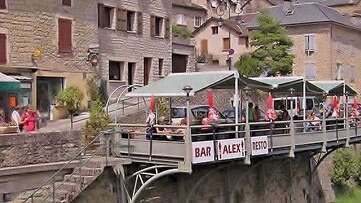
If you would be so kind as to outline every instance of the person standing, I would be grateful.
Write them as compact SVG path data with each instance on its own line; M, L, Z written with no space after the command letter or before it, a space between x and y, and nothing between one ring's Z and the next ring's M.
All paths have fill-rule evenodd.
M16 106L13 111L11 115L12 122L15 123L18 129L18 132L21 132L23 128L23 123L22 125L21 117L19 112L20 108L19 106Z
M24 126L25 131L28 132L32 132L36 130L36 126L37 118L36 114L31 107L28 107L23 115L22 119Z

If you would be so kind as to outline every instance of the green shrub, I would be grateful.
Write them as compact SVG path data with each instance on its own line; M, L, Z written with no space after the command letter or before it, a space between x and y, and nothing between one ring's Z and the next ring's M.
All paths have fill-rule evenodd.
M360 169L359 158L354 152L352 149L348 148L341 148L343 149L338 149L335 153L333 159L333 166L331 172L331 180L334 184L339 186L346 185L352 185L353 181L357 180L358 178L359 173Z
M57 101L66 108L70 115L71 119L71 129L73 126L72 127L73 122L73 115L77 112L79 111L80 105L82 100L84 96L80 89L76 87L69 87L61 91L57 97Z
M83 142L85 145L89 143L102 131L106 129L107 129L109 122L110 124L110 119L109 117L104 110L102 103L99 98L96 101L91 104L90 113L90 117L88 121L86 123L84 128L83 129Z
M192 35L192 33L187 27L183 26L176 25L172 25L172 32L174 36L178 36L184 39L189 39Z

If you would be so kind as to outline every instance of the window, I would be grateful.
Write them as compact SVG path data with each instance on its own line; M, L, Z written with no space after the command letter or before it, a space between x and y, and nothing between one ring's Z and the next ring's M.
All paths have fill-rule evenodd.
M159 17L155 17L155 36L163 36L163 18Z
M158 66L158 72L159 76L163 76L163 67L164 59L159 59Z
M98 4L98 26L102 28L110 28L114 29L115 27L115 8L113 7L105 6L102 4Z
M180 14L176 15L176 24L179 25L186 25L186 21L185 16L184 14Z
M67 6L71 6L72 4L72 0L62 0L62 5Z
M223 50L229 50L230 48L230 39L228 38L223 38Z
M308 56L312 55L315 51L316 50L315 35L313 34L306 34L305 37L305 51Z
M6 64L7 62L7 45L6 40L7 42L7 36L4 34L0 34L0 64Z
M338 80L342 80L343 79L343 75L342 64L341 63L337 63L336 66L336 75L335 79Z
M72 51L72 20L59 18L58 21L58 45L59 53L71 53Z
M123 63L121 62L113 61L109 61L109 80L114 80L121 81L123 78Z
M7 9L6 0L0 0L0 9Z
M203 21L202 17L198 16L195 16L194 19L194 27L200 27L202 25Z
M305 66L305 79L310 80L315 80L316 78L316 71L315 64L311 63L306 63Z
M213 36L214 35L218 34L218 26L213 26L212 28L211 26L212 32Z
M136 13L132 11L127 11L127 31L136 31Z

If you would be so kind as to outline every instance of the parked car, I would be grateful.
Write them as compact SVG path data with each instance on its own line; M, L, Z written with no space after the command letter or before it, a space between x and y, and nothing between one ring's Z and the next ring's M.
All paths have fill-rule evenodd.
M199 105L197 106L192 106L190 110L191 112L190 118L191 124L192 125L202 125L202 120L207 117L210 110L210 107L207 105ZM180 125L183 121L185 124L185 120L187 116L187 108L185 107L172 107L171 110L171 121L172 125ZM215 130L217 132L223 132L228 131L233 129L229 127L217 127L215 128L205 127L203 128L192 129L192 134L207 133L211 133ZM220 112L216 109L215 109L218 115L219 115L219 119L216 124L222 124L233 123L233 121L229 119L228 119ZM213 139L212 136L198 136L193 138L193 141L208 140ZM220 135L216 137L218 138L217 139L229 138L231 136L229 135Z

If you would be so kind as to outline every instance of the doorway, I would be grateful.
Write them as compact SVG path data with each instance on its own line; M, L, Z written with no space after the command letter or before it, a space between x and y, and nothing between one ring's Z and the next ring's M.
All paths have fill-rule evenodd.
M173 54L172 57L172 73L179 73L186 72L187 65L188 61L188 57L187 55Z
M144 86L149 84L150 72L151 68L152 58L146 58L148 57L144 58L144 81L143 79L144 83Z
M58 94L63 88L64 81L63 78L57 77L38 77L37 80L37 108L42 115L42 116L46 118L50 118L50 106L55 103L55 99Z

